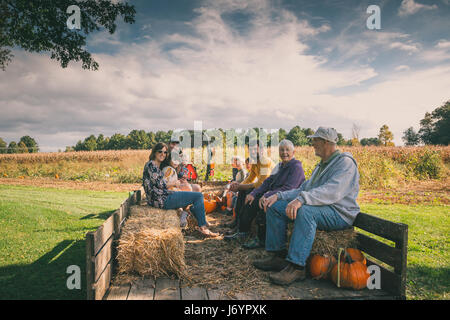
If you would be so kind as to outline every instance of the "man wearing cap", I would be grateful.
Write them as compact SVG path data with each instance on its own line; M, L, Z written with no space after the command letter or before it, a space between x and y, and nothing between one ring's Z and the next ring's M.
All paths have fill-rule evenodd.
M306 276L305 267L308 258L315 238L316 229L328 231L350 228L360 210L356 200L359 190L359 174L356 162L350 153L342 153L335 148L338 140L336 129L331 128L319 127L315 134L307 137L312 139L312 144L315 150L315 154L322 159L313 171L310 179L306 181L297 189L277 193L267 199L263 205L266 212L266 250L273 254L268 258L254 261L253 265L262 270L276 272L269 275L270 280L274 283L282 285L288 285L295 281L304 280ZM288 222L293 222L294 226L290 241L289 248L286 248L286 231Z

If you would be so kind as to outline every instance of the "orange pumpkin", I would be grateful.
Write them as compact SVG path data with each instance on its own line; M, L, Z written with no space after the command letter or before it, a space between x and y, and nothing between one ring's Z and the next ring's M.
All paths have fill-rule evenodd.
M312 256L309 262L309 267L312 278L317 280L320 279L327 279L329 273L332 269L336 263L336 259L332 256L326 255L322 256L317 254Z
M352 288L358 290L365 288L367 284L367 281L370 275L367 271L367 267L361 261L357 261L353 260L350 254L346 251L341 248L339 252L338 262L333 268L331 272L331 280L339 287ZM342 256L342 252L344 253Z
M217 202L214 198L214 195L212 194L204 194L204 201L205 213L207 214L212 212L216 210L217 208Z
M366 259L364 255L360 250L352 248L346 248L345 250L350 256L354 261L359 261L366 265Z

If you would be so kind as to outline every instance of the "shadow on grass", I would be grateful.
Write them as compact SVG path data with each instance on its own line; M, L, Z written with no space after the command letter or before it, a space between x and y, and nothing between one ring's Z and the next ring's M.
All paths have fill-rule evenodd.
M85 299L86 295L85 280L85 240L64 240L57 245L49 252L31 264L25 265L13 265L0 267L0 299L12 299L16 300L27 299ZM71 265L78 265L81 270L81 289L77 289L69 290L66 285L67 278L71 275L66 273L67 268Z
M112 215L115 211L116 210L109 210L111 211L107 211L101 212L97 214L89 214L80 218L80 220L93 219L98 219L105 220Z

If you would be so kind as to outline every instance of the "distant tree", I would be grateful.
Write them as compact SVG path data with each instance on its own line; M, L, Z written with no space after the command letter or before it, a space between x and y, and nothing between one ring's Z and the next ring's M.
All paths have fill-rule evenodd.
M392 132L390 131L388 126L387 125L383 125L380 129L379 133L378 138L384 146L389 146L393 145L393 141L394 137Z
M290 140L295 146L303 146L308 144L308 140L303 130L297 125L291 129L287 135L286 139Z
M433 144L448 145L450 142L450 100L440 107L436 108L431 114L428 112L426 113L424 118L420 122L420 128L419 133L421 140L424 144Z
M103 134L99 134L96 141L97 146L97 150L106 150L108 142L109 142L109 137L105 138Z
M442 106L436 109L432 113L432 117L434 121L434 131L433 140L434 144L447 145L450 143L450 99Z
M413 127L410 127L403 132L403 136L402 139L404 142L406 146L414 146L419 144L420 142L420 135L415 131Z
M14 154L19 153L19 151L17 143L15 141L11 141L8 146L7 153L10 154Z
M372 138L362 138L360 142L362 146L377 146L381 145L381 141L376 137Z
M282 128L280 128L278 132L279 141L281 141L285 139L286 139L287 135L288 134L286 130Z
M150 145L150 141L149 137L145 131L143 130L132 130L128 135L126 139L127 139L127 147L133 149L149 149Z
M27 135L20 138L19 145L22 141L27 148L28 148L28 151L26 152L33 153L37 152L39 151L39 147L35 139Z
M23 141L20 141L17 146L18 150L18 153L29 153L28 150L28 148Z
M147 134L149 138L149 149L153 147L156 143L156 138L155 133L151 132L148 132Z
M91 135L85 139L84 142L84 147L86 151L93 151L97 150L97 140L95 136L93 135Z
M426 112L424 117L420 122L420 128L418 133L419 133L421 141L426 145L433 144L433 119L431 113L427 112Z
M123 135L119 133L117 133L110 137L107 147L108 150L118 150L125 149L126 143L126 137Z
M82 141L80 140L78 140L78 141L74 147L73 146L74 151L82 151L84 150L84 146Z
M1 137L0 139L0 154L4 154L7 153L7 144Z
M342 146L344 146L346 143L346 141L341 133L338 133L337 136L338 136L338 140L337 145Z
M169 136L168 132L162 131L157 131L155 135L155 139L157 143L158 142L169 143L171 138L171 133Z
M0 5L0 69L4 70L13 57L11 49L18 47L29 52L51 52L51 59L58 60L63 68L67 67L70 61L82 61L82 69L98 70L98 64L86 49L86 38L88 34L98 31L105 27L112 35L116 29L116 20L122 16L124 23L134 23L134 16L136 12L134 6L119 1L103 0L56 0L52 1L46 0L1 0ZM80 30L68 30L67 21L70 15L65 11L72 5L77 5L80 9Z

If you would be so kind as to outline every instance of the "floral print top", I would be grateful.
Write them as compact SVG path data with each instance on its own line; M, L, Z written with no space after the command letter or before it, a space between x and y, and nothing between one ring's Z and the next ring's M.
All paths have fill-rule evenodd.
M143 187L145 191L147 197L147 201L148 205L158 208L163 208L168 195L172 193L173 191L168 190L165 182L163 173L152 161L148 161L145 165L143 173Z

